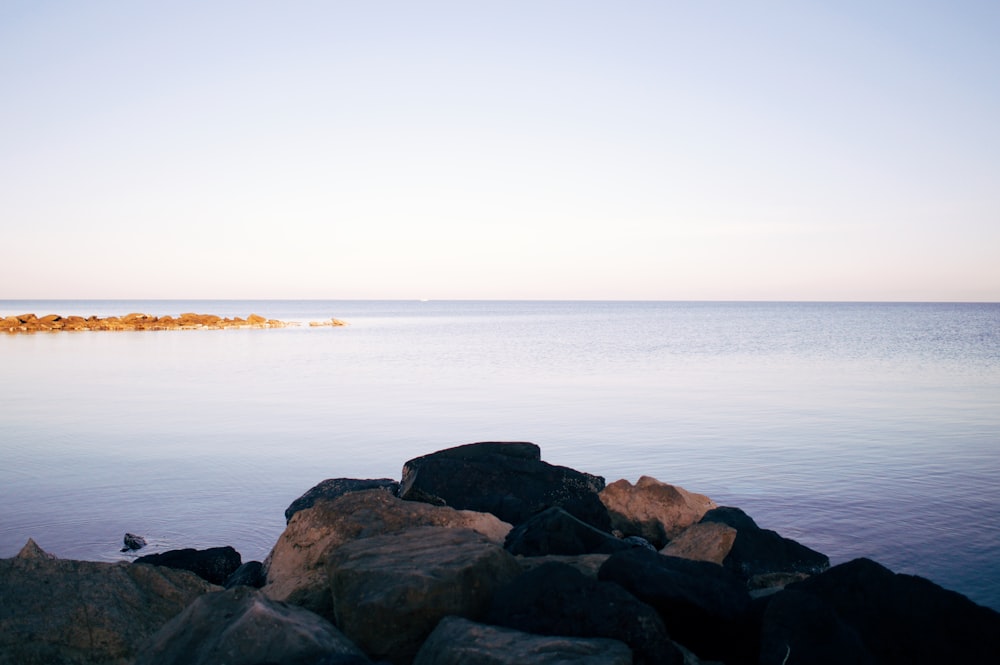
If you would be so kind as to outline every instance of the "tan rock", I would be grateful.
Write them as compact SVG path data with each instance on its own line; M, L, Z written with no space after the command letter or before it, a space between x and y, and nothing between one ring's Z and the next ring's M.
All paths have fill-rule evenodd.
M708 510L718 506L706 496L690 492L680 487L667 484L648 476L642 476L634 486L626 480L622 479L608 485L599 494L611 517L612 529L619 531L626 536L641 536L658 548L692 524L700 520Z
M334 550L354 540L390 533L417 526L435 526L472 529L501 546L512 526L490 514L402 500L380 489L349 493L332 500L320 499L312 507L295 513L265 562L267 584L262 590L272 599L300 605L330 619L333 613L325 565L327 558Z
M15 558L25 560L52 560L58 557L45 551L30 537Z
M738 530L721 523L707 522L692 525L671 541L661 550L661 554L694 560L707 561L721 565L733 546Z

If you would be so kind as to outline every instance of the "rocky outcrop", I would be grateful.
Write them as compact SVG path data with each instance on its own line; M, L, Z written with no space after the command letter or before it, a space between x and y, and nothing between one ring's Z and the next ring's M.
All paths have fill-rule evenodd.
M611 520L611 528L625 536L641 536L659 549L689 526L699 521L707 511L717 507L715 503L706 496L690 492L680 487L667 484L648 476L641 476L635 485L624 479L613 482L601 491L599 497L608 510Z
M242 564L241 556L233 547L225 546L200 550L188 548L147 555L136 559L134 564L148 564L190 571L209 582L216 585L224 585L226 581Z
M199 596L217 588L189 572L141 565L117 564L56 559L30 541L17 557L0 560L0 665L41 665L126 665L137 655L140 644Z
M265 562L267 581L264 592L272 599L298 604L331 619L332 605L326 569L326 558L336 549L353 540L399 531L416 526L435 526L471 529L485 536L492 542L502 545L511 527L493 515L401 500L380 489L347 493L333 500L320 499L310 508L295 513Z
M413 665L526 665L633 665L631 650L621 641L603 638L580 638L538 635L477 623L457 617L447 617L440 622L422 646Z
M479 620L487 611L495 590L521 573L513 556L481 534L468 529L437 527L415 527L395 533L356 540L337 549L330 556L327 564L335 624L371 657L397 663L410 663L426 638L442 618L450 615Z
M296 512L311 507L320 499L333 500L347 493L372 489L382 489L394 495L398 492L399 484L396 480L389 479L361 479L337 478L322 481L311 488L301 496L291 503L285 511L286 524Z
M407 461L403 467L399 496L404 499L490 513L515 526L549 507L558 506L579 519L603 531L610 531L610 519L598 496L605 483L603 478L541 461L540 448L535 444L523 442L484 442L450 448Z
M505 548L513 554L525 556L566 555L577 555L599 553L607 554L636 546L597 529L585 523L558 507L551 507L534 516L510 531L505 542Z
M126 331L202 329L269 328L280 328L295 324L252 314L245 318L237 317L230 318L209 314L185 313L175 317L169 315L155 316L142 313L132 313L122 316L97 317L64 316L53 314L40 317L27 313L0 319L0 332L15 333L55 332L60 331ZM342 326L347 324L343 321L334 318L321 322L310 322L310 326Z
M260 665L264 663L309 664L332 661L331 656L346 656L358 663L368 662L363 652L326 620L305 609L272 601L256 590L243 586L229 590L209 593L198 598L151 637L142 646L134 665Z

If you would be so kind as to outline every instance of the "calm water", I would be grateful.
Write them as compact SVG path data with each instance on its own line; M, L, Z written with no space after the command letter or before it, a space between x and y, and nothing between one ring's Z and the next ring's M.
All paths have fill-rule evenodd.
M347 328L0 335L0 556L13 556L29 536L60 557L115 561L124 531L146 535L155 550L232 544L248 559L263 559L282 530L284 507L312 485L328 477L395 477L407 459L445 447L481 440L527 440L540 444L545 460L617 479L650 475L744 509L761 524L828 554L835 563L866 555L898 571L922 575L1000 610L1000 304L960 304L242 301L0 301L0 314L178 314L185 311L244 316L252 312L285 320L347 319Z

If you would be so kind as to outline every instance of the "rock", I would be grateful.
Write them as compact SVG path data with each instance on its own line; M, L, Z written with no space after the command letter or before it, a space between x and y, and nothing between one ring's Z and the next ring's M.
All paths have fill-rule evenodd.
M272 599L299 604L332 620L332 609L325 565L328 555L337 548L356 539L394 532L415 526L432 526L468 528L483 534L492 542L502 545L511 527L493 515L401 500L381 489L347 493L333 500L319 499L312 507L295 513L265 563L267 583L263 590Z
M978 605L960 594L945 589L923 578L895 573L870 560L861 558L839 565L803 581L791 584L771 598L765 610L761 632L761 663L783 663L784 652L791 650L786 663L818 662L823 657L817 649L860 655L856 661L886 664L993 663L1000 652L1000 613ZM830 616L840 621L831 629ZM871 660L864 659L865 651L872 656Z
M648 476L641 476L635 486L623 479L610 484L601 491L599 497L609 512L612 530L618 531L627 536L641 536L659 549L689 526L699 521L707 511L718 506L706 496L689 492L683 488L667 484Z
M523 557L525 556L516 556L523 572L534 569L544 564L553 562L569 565L593 580L597 580L598 572L600 568L610 555L606 554L586 554L582 555L552 555Z
M756 627L750 623L751 599L742 580L717 564L665 556L641 548L611 555L599 571L599 580L617 583L639 599L657 610L673 640L691 649L699 658L729 662L751 662L758 650L754 636Z
M236 550L229 546L199 550L188 548L147 555L135 559L134 564L148 564L191 571L212 584L223 585L228 577L242 564L241 556Z
M332 655L353 657L358 662L366 662L363 652L326 620L305 609L272 601L257 590L242 586L203 595L165 625L142 645L135 665L260 665L267 663L298 664L302 665L325 662L324 658Z
M510 531L505 542L505 548L513 554L526 556L563 555L576 555L596 553L608 554L637 546L622 541L585 523L558 507L551 507L534 516Z
M579 519L603 531L610 531L610 519L597 494L605 487L603 478L541 461L539 448L535 444L520 442L484 442L454 447L410 460L403 467L399 496L404 499L491 513L516 526L548 507L559 506Z
M383 489L391 494L395 495L399 487L399 483L391 479L356 479L339 478L325 480L316 485L290 504L285 511L286 524L296 512L311 507L319 497L331 500L350 492L374 489Z
M55 559L29 541L20 554L13 559L0 559L0 664L31 664L116 665L131 662L140 644L200 595L216 588L189 572L155 567Z
M814 574L829 569L829 560L827 556L813 550L791 539L785 538L773 531L760 528L748 515L738 508L720 507L707 512L702 519L702 523L722 523L736 529L737 533L731 548L723 561L723 566L747 580L756 575L781 572L789 572Z
M604 638L581 638L533 635L520 631L481 624L457 617L446 617L437 625L418 653L413 665L633 665L631 650L621 641Z
M438 622L447 615L479 620L487 611L495 589L520 575L520 568L513 556L481 534L468 529L436 527L415 527L394 533L357 540L337 548L328 559L328 574L332 593L335 624L371 657L397 663L409 663Z
M266 583L266 577L262 562L256 561L250 561L242 564L225 580L224 587L228 589L241 585L256 588L262 588Z
M555 635L573 637L600 637L620 640L630 647L637 665L669 664L678 665L684 662L683 655L672 642L657 612L615 583L593 580L570 566L558 563L547 563L522 574L495 594L486 619L487 623L541 635Z
M660 553L665 555L694 560L705 561L721 565L730 551L736 538L737 530L725 524L717 522L705 522L691 525L665 546Z
M140 549L146 546L146 541L142 536L138 536L130 533L125 533L123 540L124 547L120 551L125 552L132 551Z

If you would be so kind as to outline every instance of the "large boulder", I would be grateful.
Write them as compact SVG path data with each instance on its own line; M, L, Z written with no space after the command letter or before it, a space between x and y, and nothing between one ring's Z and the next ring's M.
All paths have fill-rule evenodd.
M302 608L272 601L257 590L244 586L203 595L165 625L142 646L134 665L263 665L269 663L281 663L287 665L313 665L328 656L351 656L358 662L366 662L363 652L326 620Z
M23 551L12 559L0 559L0 665L124 665L134 658L141 643L202 594L219 589L190 572L142 565L117 564L55 559L30 541Z
M664 555L700 561L706 561L717 564L722 565L731 550L736 538L737 530L723 523L707 522L691 525L672 540L659 552Z
M291 503L285 511L286 524L296 512L313 506L318 499L324 499L331 500L350 492L362 491L373 489L381 489L395 495L399 487L399 483L391 479L359 479L337 478L322 481L310 489L297 499Z
M440 620L449 615L478 619L486 613L495 590L521 573L520 568L513 556L481 534L468 529L433 527L415 527L395 533L356 540L335 550L329 557L328 570L336 625L370 656L396 663L409 663Z
M597 529L578 519L559 507L551 507L534 516L512 529L505 542L505 548L513 554L527 556L562 555L578 555L596 553L608 554L636 546Z
M945 589L923 578L895 573L875 562L862 558L838 565L823 573L789 585L771 598L764 613L761 634L761 664L821 662L822 650L851 654L855 662L874 662L885 664L994 663L1000 654L1000 613L974 603L963 595Z
M190 571L209 582L218 585L224 585L226 581L242 564L241 555L233 548L228 546L199 550L188 548L147 555L137 558L133 563L140 564L148 564Z
M546 508L559 506L579 519L603 531L610 531L610 519L597 494L605 487L603 478L541 461L539 447L533 443L515 442L486 442L459 446L409 460L403 467L399 496L404 499L491 513L516 526Z
M788 538L784 538L772 530L762 529L742 510L732 507L719 507L707 512L700 523L720 523L736 529L737 533L731 548L723 560L723 566L747 580L755 576L776 573L819 573L829 568L829 560L827 556Z
M625 478L609 484L598 495L609 512L612 530L620 531L624 536L639 536L647 540L659 549L689 526L699 521L707 511L718 506L707 496L690 492L680 487L667 484L649 476L641 476L634 486Z
M756 656L758 649L754 636L756 631L750 615L751 599L743 581L717 564L665 556L642 548L613 554L600 569L598 579L618 584L644 602L657 610L672 638L702 658L730 663L751 662Z
M551 562L525 572L495 594L486 621L491 624L537 634L576 637L601 637L619 640L627 644L632 651L636 665L679 665L684 662L684 655L671 640L657 612L615 583L593 580L569 565Z
M329 619L333 619L331 598L326 568L327 556L340 546L357 539L395 532L415 526L434 526L472 529L501 546L511 527L493 515L401 500L380 489L346 493L333 500L320 499L310 508L295 513L265 562L267 583L262 589L272 599L301 605Z
M516 630L481 624L457 617L447 617L439 623L418 652L414 665L465 665L473 663L477 665L632 665L632 651L621 641L604 638L582 638L534 635Z

